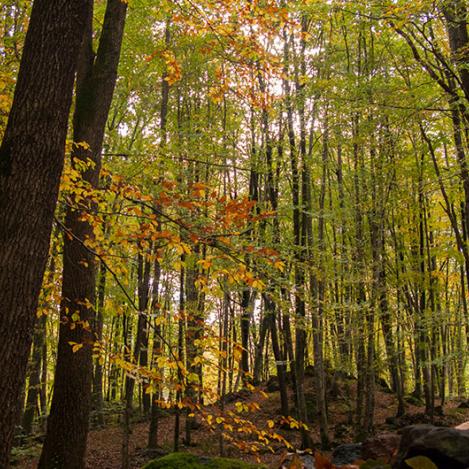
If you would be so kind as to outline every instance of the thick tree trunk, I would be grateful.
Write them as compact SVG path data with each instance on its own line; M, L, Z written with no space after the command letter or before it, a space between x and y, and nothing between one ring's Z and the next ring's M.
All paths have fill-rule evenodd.
M95 300L95 258L83 242L93 239L93 227L89 221L82 221L83 214L94 210L93 201L84 201L80 205L68 207L65 222L66 232L64 238L64 259L60 332L54 391L47 427L47 433L39 465L40 468L60 467L83 468L91 402L92 366L92 347L95 339L90 327L93 321ZM90 160L94 163L83 174L83 178L94 188L98 187L101 164L101 151L106 123L116 82L127 4L118 0L108 0L98 51L95 58L92 48L92 19L90 15L86 34L82 46L82 52L78 70L76 106L74 116L74 147L72 153L72 165ZM82 345L78 351L72 349L70 342Z
M8 468L14 427L17 422L19 406L18 398L24 385L27 362L31 344L40 289L47 260L52 221L58 194L59 183L64 161L64 149L77 60L86 20L90 12L90 0L58 1L36 0L33 5L12 106L0 151L0 284L0 354L4 363L0 371L0 467Z
M469 57L468 44L469 46L469 37L467 27L467 8L465 0L444 0L441 7L446 20L446 24L449 42L453 60L460 76L460 85L465 97L469 102L469 71L467 68L467 64Z

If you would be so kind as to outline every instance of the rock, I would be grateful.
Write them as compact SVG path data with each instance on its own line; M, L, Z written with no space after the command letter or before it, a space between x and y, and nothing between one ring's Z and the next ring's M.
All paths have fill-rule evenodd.
M312 455L305 453L298 452L296 453L289 453L282 457L279 467L281 469L287 469L293 467L297 468L302 466L302 469L315 469L314 458Z
M366 439L362 444L361 455L362 459L367 460L372 459L388 463L397 452L401 439L400 435L393 433L385 433Z
M469 430L469 422L465 422L455 427L456 429L461 430Z
M413 457L420 456L424 456L428 458L440 469L466 469L469 465L469 431L442 427L437 427L430 425L414 425L403 429L399 451L395 467L401 469L408 469L409 467L405 461Z
M461 416L456 413L449 413L441 415L441 409L435 408L433 423L430 416L424 413L410 413L397 417L389 417L385 419L385 423L397 430L404 428L404 427L422 424L430 424L437 427L455 427L461 422Z
M361 453L362 443L357 443L355 444L344 444L339 446L335 448L332 454L332 463L337 466L351 464L357 460L361 458Z
M210 458L201 456L197 456L189 453L177 452L157 459L145 465L143 469L266 469L266 466L247 463L240 460L225 458Z
M385 420L387 424L391 425L396 428L402 428L413 425L422 424L430 424L431 420L430 416L423 413L415 413L413 414L406 414L399 417L389 417Z

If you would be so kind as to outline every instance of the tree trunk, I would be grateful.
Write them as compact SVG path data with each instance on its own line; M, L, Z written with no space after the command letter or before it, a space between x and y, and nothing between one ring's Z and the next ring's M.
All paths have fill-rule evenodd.
M189 417L195 410L195 406L199 404L202 384L200 380L202 372L202 367L200 363L193 364L197 357L201 357L202 351L198 343L203 335L204 327L204 300L203 293L199 292L196 285L196 281L199 273L197 267L197 261L200 257L200 251L199 246L195 246L193 255L189 259L186 277L186 284L185 288L186 294L186 313L187 325L185 337L186 345L186 357L187 363L186 367L189 374L187 379L186 390L186 399L187 403L185 427L185 438L184 442L187 446L191 446L191 431L195 421L195 417ZM228 324L228 318L225 317L226 325ZM225 344L228 338L226 333L225 338Z
M2 267L0 274L0 334L1 338L0 351L4 364L0 372L1 389L0 394L0 466L8 469L10 451L19 409L18 397L23 387L34 327L37 304L48 254L50 235L64 160L64 149L77 60L86 20L90 13L90 0L61 1L52 3L46 0L36 0L33 5L13 101L0 151L0 263Z
M311 272L311 294L316 294L313 287L314 281L317 285L317 305L312 318L315 373L316 381L316 396L322 449L328 449L330 444L328 433L327 400L326 399L326 382L324 362L323 342L325 290L326 286L324 253L326 249L325 236L325 202L328 166L329 138L329 132L327 119L326 115L325 130L323 139L322 160L322 170L319 206L318 241L318 250L319 254L318 265L318 273L316 278L313 282L314 275ZM307 212L312 213L312 207L307 207Z
M104 425L103 405L103 366L99 356L95 363L93 382L93 406L96 413L96 418L95 418L97 425L102 426ZM107 272L105 264L101 261L100 265L98 291L97 294L97 315L95 323L95 330L96 340L100 343L102 342L103 334L103 323L104 319L103 315L106 287L106 274Z
M54 391L47 427L47 433L39 465L40 469L55 466L72 468L83 468L91 402L92 366L92 351L94 339L90 326L93 320L95 300L95 258L83 242L93 239L93 227L89 221L82 221L83 214L94 210L94 202L85 200L80 206L68 206L65 220L64 255L60 332ZM108 0L98 51L95 58L92 48L92 19L90 15L83 43L77 79L77 93L74 117L74 146L72 152L72 166L91 160L93 164L83 174L83 178L94 188L98 187L101 164L101 151L106 123L116 82L127 4L118 0ZM73 349L70 342L82 346L79 350Z
M27 394L25 410L23 416L22 423L23 433L30 436L33 432L33 423L35 414L39 407L38 404L38 398L40 390L41 381L41 364L43 352L43 346L46 336L46 332L45 328L47 316L43 315L39 320L36 325L33 342L33 348L31 364L31 372L29 378L28 392Z

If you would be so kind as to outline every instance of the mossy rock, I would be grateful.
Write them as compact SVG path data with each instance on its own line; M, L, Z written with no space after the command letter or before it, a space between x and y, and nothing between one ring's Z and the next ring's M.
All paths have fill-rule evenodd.
M188 453L179 452L169 454L163 457L150 462L142 469L266 469L266 466L247 463L239 460L219 457L211 458L198 456Z

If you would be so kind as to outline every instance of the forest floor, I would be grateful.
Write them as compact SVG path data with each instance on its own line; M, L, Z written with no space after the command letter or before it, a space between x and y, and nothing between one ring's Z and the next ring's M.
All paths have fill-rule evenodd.
M87 459L87 469L120 469L121 463L122 428L118 425L109 425L104 428L91 430L89 435ZM429 423L428 417L423 414L424 407L407 403L405 416L399 419L393 419L396 413L397 403L393 394L378 386L376 397L375 422L375 434L396 433L401 427L419 423ZM334 398L329 400L329 411L330 433L334 446L354 441L353 425L350 424L354 401L352 397L355 390L355 383L350 379L346 385L344 381L335 387ZM148 437L148 422L134 423L130 440L131 469L141 469L144 464L155 457L145 450ZM197 430L193 430L192 435L194 445L189 448L181 446L181 450L190 452L198 455L219 456L219 438L215 432L211 432L206 424L202 424ZM263 399L257 394L244 400L251 403L254 398L261 408L258 412L249 414L249 418L260 428L265 428L267 420L274 420L279 416L280 408L278 392L267 393L267 398ZM469 421L469 408L458 408L459 401L450 401L445 405L444 414L434 418L434 425L453 427ZM22 469L31 469L36 468L41 445L37 444L27 447L15 448L13 466ZM167 453L172 451L174 430L174 416L167 415L160 418L158 437L162 452ZM284 452L285 448L279 448L274 455L268 450L259 454L260 461L272 468L277 468ZM225 456L237 458L256 463L256 456L248 454L241 454L239 450L226 444ZM274 429L294 445L298 445L300 438L297 430ZM306 380L306 399L314 400L312 389L312 377ZM319 433L316 425L310 425L313 441L319 442ZM234 410L237 394L232 396L232 403L226 406L226 410ZM184 428L184 418L181 418L181 435ZM241 395L240 401L245 397Z

